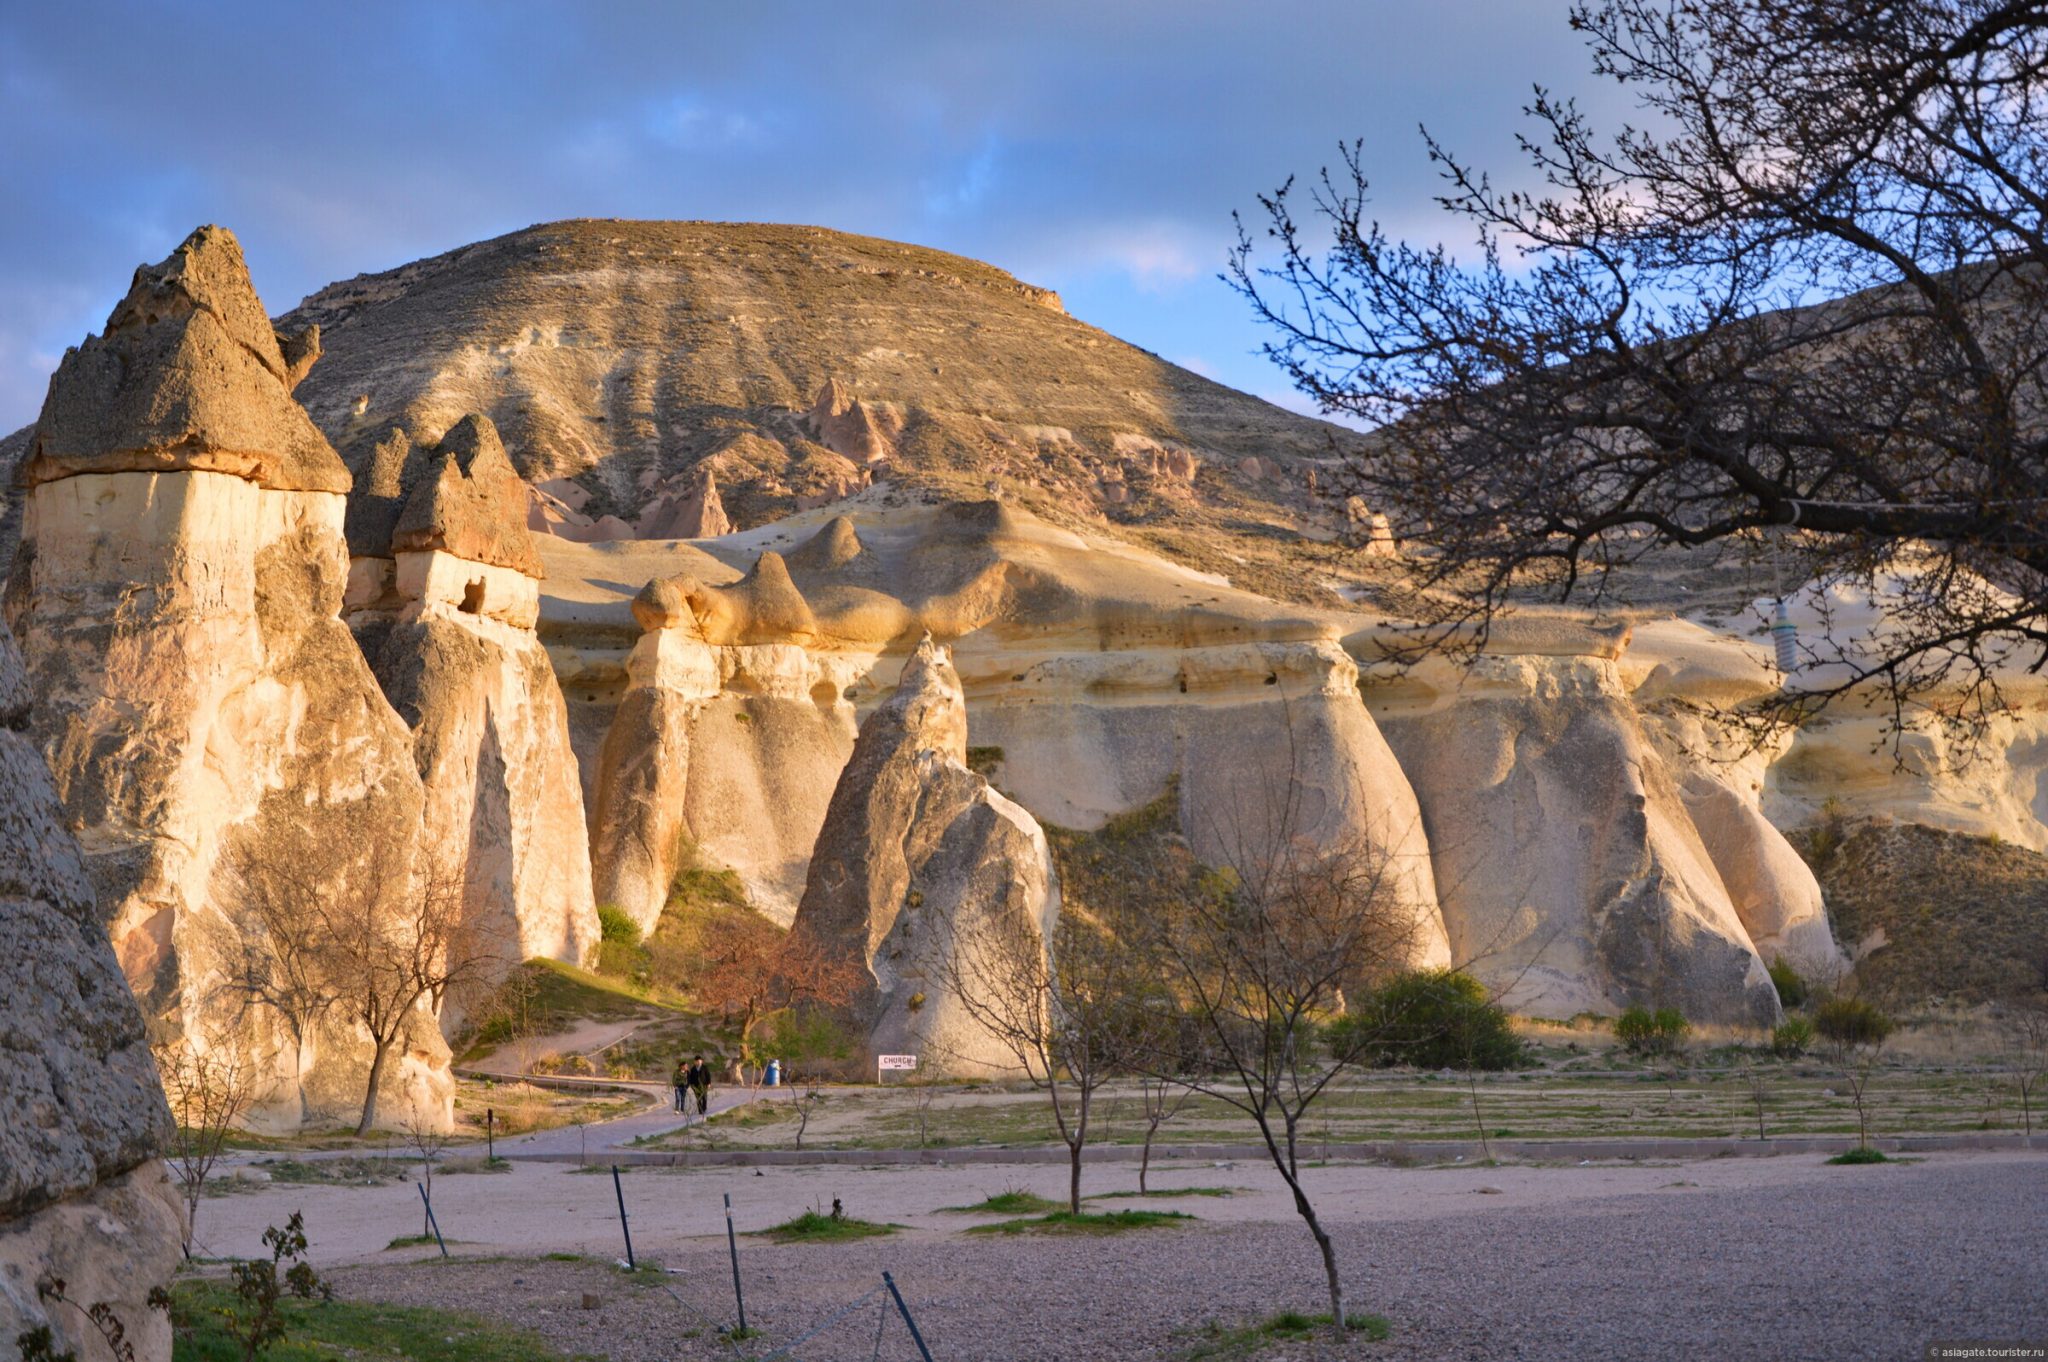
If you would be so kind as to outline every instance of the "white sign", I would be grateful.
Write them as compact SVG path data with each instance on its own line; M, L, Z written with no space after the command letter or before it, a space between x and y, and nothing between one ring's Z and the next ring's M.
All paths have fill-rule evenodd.
M878 1060L878 1071L914 1071L917 1067L917 1057L913 1055L879 1055Z

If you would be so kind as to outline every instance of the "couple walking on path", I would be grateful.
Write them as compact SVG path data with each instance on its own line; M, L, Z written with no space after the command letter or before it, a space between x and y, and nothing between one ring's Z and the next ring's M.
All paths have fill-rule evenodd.
M675 1111L680 1114L688 1114L687 1098L694 1095L697 1114L703 1115L707 1113L709 1092L711 1081L711 1068L702 1055L697 1055L687 1065L679 1059L673 1076Z

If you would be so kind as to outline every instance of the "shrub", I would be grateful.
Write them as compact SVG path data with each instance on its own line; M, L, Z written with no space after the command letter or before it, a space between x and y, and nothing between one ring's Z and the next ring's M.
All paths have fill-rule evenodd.
M1826 999L1813 1009L1813 1027L1820 1037L1832 1045L1842 1047L1878 1046L1889 1036L1894 1025L1883 1012L1867 1001L1859 998L1838 996Z
M1815 1033L1813 1023L1806 1019L1794 1017L1772 1030L1771 1049L1774 1054L1782 1058L1796 1058L1805 1053L1812 1045Z
M1624 1010L1615 1023L1615 1035L1630 1052L1646 1055L1671 1053L1681 1048L1692 1027L1676 1008L1660 1008L1653 1011L1640 1005L1634 1005Z
M1768 968L1769 976L1776 989L1781 1005L1787 1008L1802 1006L1808 998L1809 988L1806 980L1794 967L1781 956L1775 956Z
M625 910L613 904L601 904L596 908L601 930L601 940L607 944L617 944L630 947L640 945L641 932L637 924Z
M1356 1051L1364 1061L1382 1066L1407 1064L1422 1068L1509 1069L1527 1062L1526 1047L1512 1031L1506 1011L1489 1001L1484 987L1468 974L1447 968L1402 973L1368 996L1359 1008L1333 1025L1328 1040L1337 1053Z
M598 973L646 983L650 970L650 954L642 942L639 926L624 910L614 905L599 905L598 912L601 934L596 963Z

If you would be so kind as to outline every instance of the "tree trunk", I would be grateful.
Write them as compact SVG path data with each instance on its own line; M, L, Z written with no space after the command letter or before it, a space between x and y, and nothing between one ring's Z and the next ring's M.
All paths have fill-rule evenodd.
M385 1040L376 1043L370 1068L366 1093L360 1119L355 1133L359 1138L368 1134L375 1120L379 1088L391 1041Z
M1070 1159L1070 1184L1069 1207L1072 1214L1078 1216L1081 1212L1082 1143L1079 1137L1069 1141Z
M1150 1153L1156 1133L1157 1123L1149 1124L1142 1148L1139 1187L1141 1196L1148 1194L1147 1179Z

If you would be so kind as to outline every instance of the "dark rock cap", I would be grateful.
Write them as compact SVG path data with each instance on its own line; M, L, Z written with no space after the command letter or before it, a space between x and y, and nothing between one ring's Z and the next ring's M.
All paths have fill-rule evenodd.
M527 528L528 488L507 457L494 424L486 417L474 414L464 418L442 438L427 474L409 493L389 537L392 552L439 550L470 560L509 568L539 580L545 572ZM373 465L372 479L382 475Z
M291 387L317 354L317 337L293 337L289 361L251 283L238 241L224 228L205 226L192 233L166 261L137 269L129 292L110 315L103 335L89 337L65 356L50 384L21 480L29 486L81 473L202 470L233 474L275 489L347 492L351 478L338 455L291 395Z

